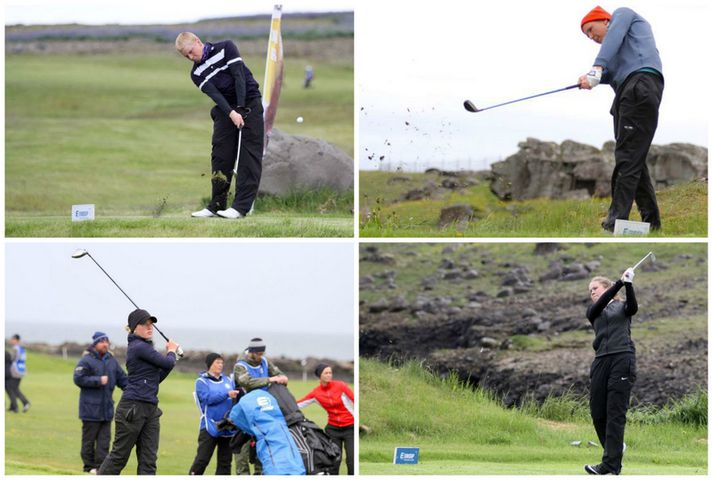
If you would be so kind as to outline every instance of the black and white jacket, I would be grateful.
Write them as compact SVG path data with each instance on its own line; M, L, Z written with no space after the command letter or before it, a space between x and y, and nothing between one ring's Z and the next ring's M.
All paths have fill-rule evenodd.
M248 67L244 63L235 44L230 40L214 43L205 42L202 60L195 63L191 71L191 79L199 89L208 95L224 113L228 114L236 107L244 107L252 100L261 96L258 84Z

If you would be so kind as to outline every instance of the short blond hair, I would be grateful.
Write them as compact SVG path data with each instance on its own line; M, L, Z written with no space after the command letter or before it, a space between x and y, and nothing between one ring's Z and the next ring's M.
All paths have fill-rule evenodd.
M196 41L200 41L198 36L191 32L181 32L177 37L175 42L175 46L177 51L182 54L188 50L194 45Z

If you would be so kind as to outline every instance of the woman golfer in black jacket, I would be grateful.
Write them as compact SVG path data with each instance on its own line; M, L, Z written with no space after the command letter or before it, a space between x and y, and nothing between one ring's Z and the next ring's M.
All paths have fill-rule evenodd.
M636 378L635 348L631 336L631 317L637 313L638 308L633 287L634 270L630 268L625 271L621 279L615 282L603 277L596 277L590 282L589 291L593 303L588 307L587 316L595 332L593 347L596 353L590 372L590 406L592 419L600 442L604 449L602 461L599 465L585 465L585 471L590 474L620 474L624 445L623 441L625 424L631 389ZM617 295L622 286L626 289L626 301Z
M143 309L137 309L128 316L128 327L129 331L126 363L128 375L128 381L116 410L115 419L115 437L112 450L102 464L97 473L101 475L119 475L126 464L135 445L138 463L137 475L155 475L160 427L159 419L163 412L158 407L158 393L159 385L168 375L175 365L178 344L170 340L166 344L167 355L162 355L154 349L152 341L153 325L158 320Z

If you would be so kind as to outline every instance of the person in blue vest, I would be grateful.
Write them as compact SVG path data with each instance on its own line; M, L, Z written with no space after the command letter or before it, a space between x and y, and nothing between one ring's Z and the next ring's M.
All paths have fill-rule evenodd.
M110 342L108 337L105 333L97 331L92 338L92 345L85 350L74 371L74 383L80 388L79 405L79 417L82 421L82 443L80 453L83 463L84 472L95 474L104 459L108 455L111 436L111 423L114 416L114 408L113 391L116 386L123 390L127 384L127 376L113 355L109 352Z
M239 392L234 388L233 381L227 376L223 374L224 358L217 353L209 353L205 361L207 370L201 373L195 383L195 390L196 400L201 411L197 453L188 475L202 475L209 463L217 446L217 456L216 475L231 475L231 453L230 440L235 434L236 430L219 430L217 425L233 407L233 400L237 397Z
M262 475L305 475L306 472L302 458L295 442L288 428L284 417L275 398L265 390L258 388L244 395L232 409L229 415L229 420L241 430L250 434L256 438L256 453L262 465Z
M267 390L271 383L280 383L287 385L288 379L274 363L264 356L266 345L262 338L252 338L243 356L239 358L234 367L233 376L236 386L247 392L257 389ZM250 445L246 444L242 448L240 452L235 455L236 469L236 474L250 474L248 461ZM255 464L255 475L260 473L260 464L258 460Z
M10 378L6 378L6 390L10 398L10 405L8 411L16 413L19 411L17 400L19 399L23 404L23 412L27 412L31 405L30 401L20 390L20 383L22 379L26 374L26 350L21 344L20 337L17 333L11 337L10 342L12 349L10 371Z

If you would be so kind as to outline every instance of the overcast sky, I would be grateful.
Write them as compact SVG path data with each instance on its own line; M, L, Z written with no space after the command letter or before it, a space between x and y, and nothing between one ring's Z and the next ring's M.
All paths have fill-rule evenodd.
M10 0L5 2L5 25L19 24L47 24L70 23L95 24L163 24L195 21L200 19L271 13L276 2L261 0L242 1L229 0L206 2L187 1L153 2L126 0L121 2L73 1L59 3L55 0L42 0L26 1ZM332 11L353 11L353 4L351 0L293 0L281 2L285 13Z
M158 327L170 334L172 328L236 329L250 331L259 336L271 332L288 332L352 335L354 330L354 246L350 243L277 243L273 242L251 243L208 242L204 243L102 243L84 241L67 243L7 243L6 248L6 317L8 322L50 322L88 326L86 332L126 325L126 319L133 306L88 257L73 260L70 255L78 248L86 248L136 303L158 317ZM190 339L184 338L178 342L190 346ZM248 340L241 338L240 346Z
M710 71L710 12L707 0L634 0L614 2L584 0L466 2L446 0L418 8L409 0L390 0L386 2L363 2L357 7L356 67L360 130L360 168L379 168L379 156L385 156L383 162L428 165L460 161L460 166L483 167L482 159L497 159L517 152L517 143L530 137L559 142L569 139L598 146L614 138L609 110L615 93L606 84L589 91L571 90L476 114L466 112L461 104L468 98L479 108L571 85L590 68L600 47L580 33L580 19L598 3L610 12L623 5L634 9L651 23L662 60L666 84L655 143L686 142L707 146L710 95L705 83Z

